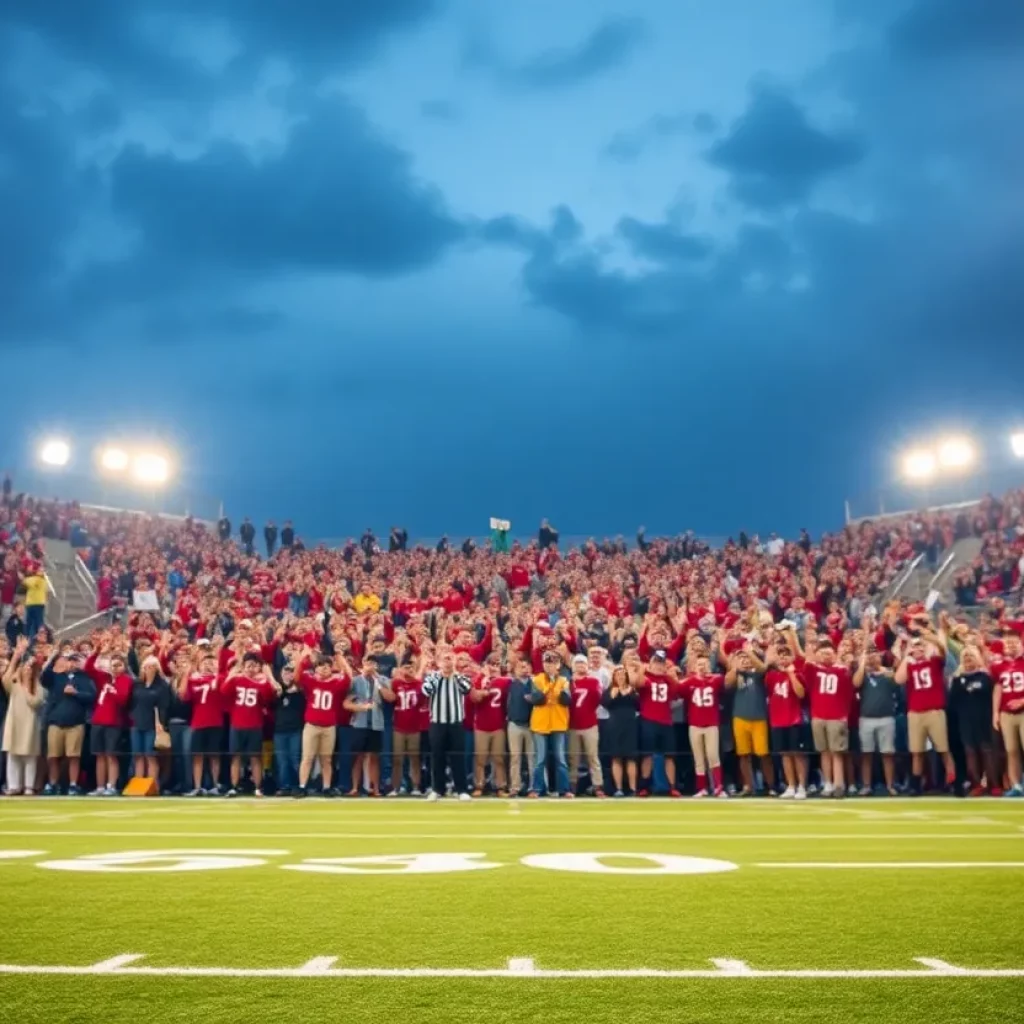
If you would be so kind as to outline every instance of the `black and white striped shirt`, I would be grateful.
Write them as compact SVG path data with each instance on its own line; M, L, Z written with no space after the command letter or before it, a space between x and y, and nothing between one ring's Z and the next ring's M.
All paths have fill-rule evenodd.
M425 674L423 685L423 693L428 696L430 703L430 719L432 724L461 724L465 716L465 695L471 690L471 681L467 676L456 673L450 676L443 676L438 670Z

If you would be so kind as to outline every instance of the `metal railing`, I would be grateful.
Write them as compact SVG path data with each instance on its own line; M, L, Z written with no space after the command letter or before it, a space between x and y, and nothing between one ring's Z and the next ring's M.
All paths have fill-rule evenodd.
M924 554L922 552L909 562L890 585L886 597L886 602L890 601L898 597L902 590L909 580L924 558Z
M105 619L110 620L117 610L116 608L109 608L102 611L96 612L82 619L67 625L56 631L56 637L60 638L80 629L81 627L93 624L97 627L101 626L101 621Z
M929 591L938 589L937 585L940 581L956 558L955 544L929 582Z
M93 600L96 600L98 596L98 589L96 581L92 574L76 551L72 568L76 579L80 585Z

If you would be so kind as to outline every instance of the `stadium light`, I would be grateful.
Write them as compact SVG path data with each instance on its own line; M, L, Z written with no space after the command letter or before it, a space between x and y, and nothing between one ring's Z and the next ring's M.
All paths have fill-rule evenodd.
M927 449L917 449L909 452L903 457L902 466L903 474L909 481L920 482L926 481L934 476L938 468L938 461L934 453Z
M965 470L974 464L976 457L974 446L969 439L962 437L951 437L942 441L938 448L938 461L941 468L957 471Z
M157 453L150 452L137 454L132 462L132 474L137 482L153 487L165 484L170 476L170 464L167 458Z
M1014 455L1019 458L1024 458L1024 431L1018 431L1011 435L1010 441L1012 450Z
M54 467L63 467L68 463L70 456L70 448L67 442L59 439L52 439L47 441L41 446L39 454L40 459L44 464Z
M113 446L105 448L101 453L100 458L100 465L105 470L114 473L121 473L128 469L130 461L129 454L123 449Z

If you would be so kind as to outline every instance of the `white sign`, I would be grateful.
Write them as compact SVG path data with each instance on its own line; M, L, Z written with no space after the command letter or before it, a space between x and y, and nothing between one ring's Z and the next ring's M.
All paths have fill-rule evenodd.
M493 530L509 531L511 529L511 525L510 521L498 519L493 517L490 520L490 528Z
M160 607L156 592L151 590L133 590L133 608L138 611L153 612L158 612Z

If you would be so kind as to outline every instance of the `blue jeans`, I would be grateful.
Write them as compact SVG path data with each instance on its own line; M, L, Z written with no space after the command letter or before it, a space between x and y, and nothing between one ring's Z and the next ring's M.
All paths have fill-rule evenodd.
M180 721L170 721L168 730L171 738L171 754L170 775L168 788L173 792L186 793L192 789L191 746L191 730L187 723Z
M567 732L556 732L545 734L533 732L533 737L536 760L534 775L531 786L531 791L539 793L547 792L547 758L549 749L555 759L556 771L556 788L559 795L565 794L570 788L567 761Z
M132 727L130 731L131 753L136 756L147 756L151 757L155 756L155 743L156 731L140 729Z
M301 731L292 731L288 732L275 732L274 737L274 752L277 771L278 790L298 787L299 783L299 777L298 773L301 756L302 735Z
M343 791L347 791L351 785L352 755L352 730L350 726L339 726L337 730L334 767L334 784Z
M29 640L32 640L44 625L45 605L41 604L25 605L25 633Z

